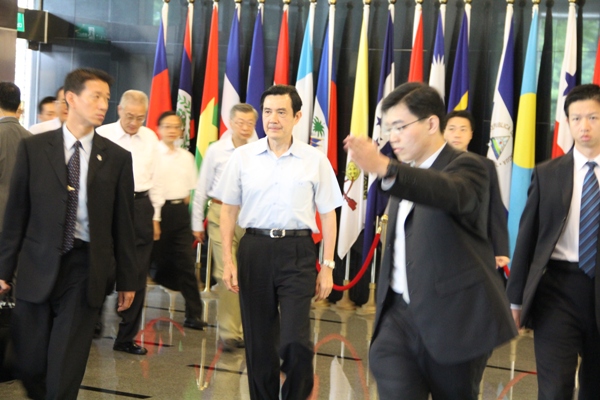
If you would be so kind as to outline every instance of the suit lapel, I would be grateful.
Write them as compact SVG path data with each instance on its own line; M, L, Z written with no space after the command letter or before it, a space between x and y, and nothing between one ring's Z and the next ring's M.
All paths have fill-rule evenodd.
M94 135L92 143L92 149L90 157L88 169L87 185L88 189L92 184L96 176L98 171L106 162L106 146L102 138L94 131Z
M573 175L574 163L573 152L571 151L561 159L560 163L556 169L556 182L563 182L563 184L555 186L561 195L561 204L563 208L564 216L566 218L569 210L573 193Z
M49 136L48 143L48 147L46 147L46 152L51 165L57 176L62 186L66 191L67 183L67 171L65 159L64 142L63 143L62 129L58 129Z

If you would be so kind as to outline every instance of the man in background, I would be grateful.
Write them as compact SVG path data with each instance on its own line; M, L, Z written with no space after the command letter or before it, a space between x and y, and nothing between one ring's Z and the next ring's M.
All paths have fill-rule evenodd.
M37 109L38 107L38 121L43 122L51 120L55 118L57 114L56 113L56 107L55 105L56 97L51 96L47 96L42 99L39 103Z
M507 218L506 211L502 202L496 167L494 161L482 156L481 159L484 163L490 177L490 198L488 218L488 236L493 246L496 263L500 275L505 283L506 279L502 268L510 262L509 255ZM468 151L468 146L473 137L474 120L472 114L468 110L452 111L445 117L444 138L446 142L456 149L462 151Z
M63 87L60 87L56 93L56 100L54 101L55 109L55 118L33 125L29 129L30 132L35 135L41 133L53 130L60 128L67 118L68 112L67 104L65 98L65 93Z
M220 217L222 202L216 195L217 187L226 165L235 149L246 144L253 134L258 115L256 111L251 105L244 103L233 105L230 115L231 136L222 139L209 146L203 160L195 192L192 219L192 229L197 240L205 243L204 220L204 211L207 200L209 200L207 216L208 222L208 232L212 249L212 258L214 267L213 274L217 281L219 298L217 316L219 327L220 341L224 351L230 351L244 347L242 324L240 310L239 295L228 290L222 279L223 275L223 252L220 228ZM244 233L243 229L236 225L233 238L232 251L236 255L240 240ZM237 260L234 256L233 262L237 265Z
M4 217L4 213L8 197L10 181L16 160L17 148L21 140L32 135L32 134L23 128L16 117L16 113L20 103L20 91L18 87L10 82L0 82L0 234L2 231L2 226Z
M164 203L164 199L160 183L156 178L156 170L158 159L158 138L152 130L143 126L146 117L148 105L148 98L145 93L135 90L128 90L122 94L118 108L119 120L113 123L101 126L96 130L99 134L109 139L131 153L133 164L133 172L135 188L134 201L135 249L140 270L140 279L147 279L150 267L153 242L160 237L160 211ZM146 285L137 292L132 306L120 315L122 319L113 349L137 355L145 355L148 351L134 341L140 327L146 291Z

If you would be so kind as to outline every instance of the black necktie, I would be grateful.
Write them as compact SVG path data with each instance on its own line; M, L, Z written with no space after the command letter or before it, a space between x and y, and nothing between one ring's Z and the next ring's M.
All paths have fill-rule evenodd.
M594 277L597 251L598 232L600 219L600 188L594 170L597 165L595 162L591 161L586 163L589 169L585 176L582 191L580 217L579 240L579 266L589 277Z
M80 170L80 154L79 150L81 146L81 142L77 141L73 144L74 152L69 161L67 166L68 172L68 191L67 210L64 231L64 235L62 253L64 254L70 251L73 247L74 242L75 226L77 218L79 184Z

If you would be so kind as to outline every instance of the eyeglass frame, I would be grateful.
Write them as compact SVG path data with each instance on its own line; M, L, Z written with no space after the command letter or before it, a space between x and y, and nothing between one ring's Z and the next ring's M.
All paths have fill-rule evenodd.
M395 134L400 134L404 129L411 125L429 118L431 116L427 116L418 119L409 123L405 124L401 126L393 126L384 130L384 133L389 136L391 136L393 132Z

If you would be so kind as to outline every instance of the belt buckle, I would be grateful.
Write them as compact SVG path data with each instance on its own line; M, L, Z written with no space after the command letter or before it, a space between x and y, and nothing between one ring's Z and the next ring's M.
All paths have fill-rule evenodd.
M269 234L271 238L283 238L286 236L285 231L285 229L271 229Z
M179 200L173 200L172 199L171 204L176 205L183 203L183 200L177 199Z

